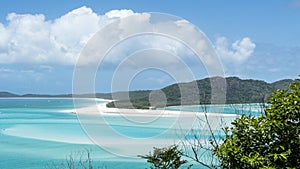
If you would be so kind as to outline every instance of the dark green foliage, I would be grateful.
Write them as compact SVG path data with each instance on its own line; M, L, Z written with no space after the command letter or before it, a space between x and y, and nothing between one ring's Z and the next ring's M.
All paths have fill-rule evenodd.
M237 119L232 123L233 127L224 129L226 136L223 143L219 146L215 145L214 153L220 159L222 168L238 169L245 168L272 168L276 169L287 168L300 168L300 80L295 80L289 87L287 90L278 90L273 92L269 99L271 106L267 106L265 109L265 113L259 117L255 117L243 115L242 117Z
M232 78L227 78L227 91L226 96L227 100L225 101L229 104L236 103L256 103L265 102L264 98L267 98L273 89L272 84L269 84L263 81L255 80L241 80L235 77L230 77Z
M273 83L272 84L273 90L282 89L284 89L292 83L293 81L289 79L283 79L285 80L280 80Z
M273 90L282 89L284 88L292 82L292 80L283 80L272 83L268 83L263 81L255 80L242 80L236 77L227 77L226 80L226 104L245 103L258 103L267 102L267 99ZM166 106L178 105L209 104L211 103L211 82L221 77L214 77L212 78L207 78L187 83L180 83L171 85L161 89L166 96L167 100ZM133 91L129 92L130 102L123 97L119 96L115 99L119 108L137 108L148 109L150 105L149 98L150 90L145 91ZM190 93L186 96L182 96L180 92L181 90L185 90L186 93ZM110 107L114 107L117 105L110 103L106 106ZM165 103L157 106L158 107L164 107ZM199 87L196 90L192 87L197 86ZM200 93L193 93L198 90Z
M145 159L147 159L147 162L152 164L153 165L149 168L152 169L178 169L179 167L188 162L185 160L181 160L182 153L175 144L172 146L164 148L154 148L153 153L145 156L138 156Z
M279 81L272 83L267 83L263 81L255 80L242 80L236 77L229 77L225 79L227 83L226 96L226 104L243 103L252 103L265 102L268 97L272 91L278 89L282 89L293 81L288 79ZM211 82L221 77L214 77L212 78L207 78L187 83L180 83L171 85L161 89L164 93L168 102L156 105L156 107L161 107L177 105L210 104L212 95L211 94ZM75 95L69 94L56 95L38 94L34 94L18 95L6 92L0 92L0 97L67 97L90 98L97 98L112 99L116 100L116 104L112 103L107 104L108 107L131 108L148 109L150 105L149 94L153 91L149 90L145 90L141 91L129 91L129 100L126 96L127 92L106 93L86 94ZM184 90L188 95L182 97L180 90ZM193 89L196 85L199 89ZM199 90L199 93L195 93L195 91Z
M131 109L129 108L144 109L148 109L150 105L149 101L143 100L132 99L131 101L126 100L118 101L111 102L106 105L108 107L127 108Z

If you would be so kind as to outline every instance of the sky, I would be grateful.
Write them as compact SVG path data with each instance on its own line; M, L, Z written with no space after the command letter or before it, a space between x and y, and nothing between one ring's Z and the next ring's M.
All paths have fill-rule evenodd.
M243 79L256 79L271 82L282 79L288 78L295 79L300 73L299 69L300 61L300 0L278 0L271 3L267 1L251 0L244 1L234 0L227 1L223 0L199 1L189 0L181 1L167 0L146 0L142 1L134 0L114 0L110 1L94 0L68 0L63 1L29 0L24 1L14 0L0 0L0 91L6 91L21 94L31 93L42 94L60 94L72 92L74 70L81 53L91 38L100 30L110 23L127 16L138 15L143 19L147 19L149 12L166 13L184 19L203 32L216 52L222 64L225 76L237 76ZM144 66L158 65L165 68L175 67L172 73L161 70L150 69L137 72L127 86L131 90L158 89L176 82L192 80L187 78L179 63L184 62L191 70L195 79L200 79L208 76L208 71L203 63L196 61L197 57L181 44L165 37L155 37L143 36L130 39L126 42L122 42L107 55L104 62L100 64L99 69L95 77L95 92L111 92L113 83L119 83L126 80L124 74L130 74L129 62L123 61L131 53L146 46L170 51L179 58L174 57L161 51L143 52L132 56L131 60ZM141 24L129 24L128 28L135 30L138 26L143 27L147 20L141 20ZM112 78L117 70L123 70L117 81ZM127 63L127 67L118 69L122 63ZM170 26L170 33L176 31Z

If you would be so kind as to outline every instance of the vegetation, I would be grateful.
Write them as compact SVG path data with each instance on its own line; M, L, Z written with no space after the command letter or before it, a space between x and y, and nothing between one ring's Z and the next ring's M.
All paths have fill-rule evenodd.
M176 145L172 145L172 146L164 148L154 148L153 153L145 156L138 156L145 159L147 159L147 162L152 164L153 165L149 168L152 169L178 169L179 167L188 162L185 160L181 160L182 154L182 153L178 148ZM192 166L191 165L187 167L189 168L188 169Z
M287 168L291 169L294 168L300 168L300 90L300 80L295 80L295 82L291 84L287 90L276 90L270 97L271 106L267 106L265 109L265 113L258 117L248 116L244 115L240 118L236 119L232 124L232 127L224 129L226 136L223 143L220 145L215 145L214 153L220 160L222 168L238 169L243 168L272 168L276 169Z
M207 143L203 142L199 132L191 133L191 139L186 139L183 143L184 152L178 150L178 146L173 146L173 152L177 152L177 159L183 156L189 158L194 162L198 163L207 168L211 168L238 169L242 168L246 169L251 168L279 169L283 168L290 169L298 169L300 165L300 80L296 79L293 83L290 84L288 89L274 91L269 98L270 105L266 107L260 116L243 115L232 122L232 127L223 127L224 135L217 133L210 128L208 116L205 119L210 133L208 139L211 146L207 146ZM168 148L162 148L154 151L153 155L151 154L145 157L153 165L162 161L167 161L172 164L172 158L162 160L157 154L162 155L166 155L169 150ZM203 160L206 156L210 159ZM213 162L217 158L217 163Z
M242 80L236 77L229 77L225 79L227 83L226 96L226 104L243 103L256 103L264 101L264 103L273 90L282 89L286 86L290 84L293 80L287 79L283 80L272 83L268 83L263 81L255 80ZM212 78L207 78L187 83L179 83L171 85L161 89L161 90L165 95L167 103L164 103L155 105L155 107L160 107L185 104L183 105L196 104L211 104L211 81L215 80L221 77L214 77ZM148 109L151 105L149 99L149 95L154 91L148 90L141 91L129 91L129 100L127 96L127 92L103 93L74 95L70 94L53 95L41 94L31 94L19 95L6 92L0 92L0 97L67 97L71 97L94 98L92 97L107 99L113 99L118 101L108 103L107 107L129 108ZM191 94L185 97L181 96L180 89L187 91ZM197 84L199 93L193 93L193 84Z
M263 81L255 80L242 80L236 77L229 77L225 79L227 84L226 95L226 104L245 103L257 103L266 102L269 96L273 90L282 89L289 85L293 81L288 79L279 81L272 83L268 83ZM186 100L183 104L187 105L192 104L211 104L211 81L221 77L215 77L213 78L206 78L201 80L197 80L196 83L197 84L199 93L195 93L193 94L199 96L199 98L189 96L185 98L182 98L179 86L184 90L191 90L192 83L195 83L195 81L187 83L174 84L161 89L161 90L165 95L167 100L167 104L156 105L156 107L160 107L176 105L182 105L182 100ZM147 90L145 91L129 91L129 101L128 98L123 97L124 93L120 92L114 94L114 99L118 101L108 103L107 105L108 107L129 108L133 108L146 109L150 107L149 95L152 91Z
M196 134L192 139L196 142L186 141L184 146L190 146L194 154L190 155L186 152L181 151L176 145L164 148L154 148L153 153L145 156L140 156L152 164L151 169L177 169L188 161L181 159L184 156L208 168L219 168L238 169L242 168L295 169L300 168L300 80L284 80L269 84L262 81L248 80L244 80L234 77L226 78L227 84L227 103L239 103L258 102L265 101L265 98L270 95L269 100L270 106L266 106L264 112L259 116L243 115L232 122L232 126L223 128L225 134L223 138L219 135L217 139L214 131L210 128L208 118L205 113L205 118L210 133L209 138L211 147L207 147ZM83 168L94 169L89 151L87 151L87 159L83 159L81 155L79 160L74 160L74 156L70 155L60 166L55 165L47 168L64 168L68 169ZM146 108L150 106L149 99L149 95L151 91L136 91L128 93L130 100L135 108ZM167 105L180 104L180 96L179 85L188 85L189 83L184 84L175 84L162 89L166 96L167 101ZM199 103L209 103L210 95L210 78L197 81L200 98ZM206 164L200 159L204 153L202 150L207 151L212 151L213 155L208 153L210 160L210 164ZM127 106L128 101L121 99L126 97L124 92L115 93L120 98L118 106ZM216 156L221 166L215 166L216 163L212 162ZM3 92L3 96L15 96L8 93ZM285 84L290 86L288 89L281 89ZM109 105L115 106L115 102L111 102ZM272 94L268 94L273 90L275 90ZM189 102L193 104L197 102ZM221 138L221 142L217 141Z

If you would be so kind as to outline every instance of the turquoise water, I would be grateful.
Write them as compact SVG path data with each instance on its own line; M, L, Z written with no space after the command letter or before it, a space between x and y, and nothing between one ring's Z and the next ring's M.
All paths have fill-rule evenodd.
M40 99L24 98L21 99L16 98L12 99L0 99L0 169L39 169L51 166L59 165L63 162L65 162L66 157L72 154L83 153L86 149L90 150L93 160L96 165L119 169L124 168L133 168L137 166L145 168L147 165L143 160L135 159L126 159L117 157L95 145L93 145L81 127L75 114L59 112L62 110L66 110L74 108L72 99L38 98ZM86 106L95 104L95 100L83 99L79 101L79 106ZM104 101L97 101L98 104Z
M146 125L138 123L131 123L120 116L109 116L105 117L105 123L98 123L101 139L106 140L104 147L97 145L93 142L82 128L76 114L61 112L64 110L69 110L74 108L72 99L52 98L11 98L9 99L0 99L0 169L41 169L50 166L60 165L69 155L83 152L87 149L91 151L91 155L94 163L99 166L105 166L112 169L138 169L145 168L149 165L144 160L136 157L136 155L144 154L148 154L152 147L144 139L152 138L155 145L163 145L178 138L178 134L176 130L172 125L178 119L175 117L159 118L154 120L150 125ZM260 105L256 104L250 105L219 105L207 106L206 109L209 112L229 114L234 114L243 110L248 110L244 112L258 113ZM190 111L203 111L203 107L199 106L173 106L165 109L177 111L179 110ZM81 99L76 105L82 107L105 102L101 100ZM118 156L127 153L126 145L132 149L133 156L131 158ZM132 138L139 141L132 144L127 144L127 140ZM117 136L106 131L107 125ZM139 153L135 154L135 149L138 150ZM229 121L234 117L228 117ZM124 147L124 153L120 150ZM156 137L161 135L161 132L163 137ZM244 107L252 107L247 109Z
M262 110L263 110L264 104L258 103L252 103L250 104L238 104L218 105L197 105L177 106L172 106L164 108L164 109L168 110L181 111L202 112L212 112L216 113L235 114L245 114L257 116L261 114Z

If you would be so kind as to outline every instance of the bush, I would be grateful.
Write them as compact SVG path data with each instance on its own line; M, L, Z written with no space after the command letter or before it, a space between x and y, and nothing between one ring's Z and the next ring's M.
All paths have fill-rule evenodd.
M153 165L149 168L152 169L178 169L179 167L188 162L185 160L181 160L182 154L182 153L178 148L176 145L171 145L173 146L162 148L154 148L153 153L145 156L138 156L145 159L147 159L147 162L152 164ZM191 166L187 167L190 168Z
M222 168L238 169L245 168L300 168L300 80L296 79L289 87L287 90L276 90L269 98L271 105L265 108L265 113L258 117L248 116L244 115L237 119L232 123L232 127L224 129L226 135L221 145L216 145L214 149L214 153L220 160Z

